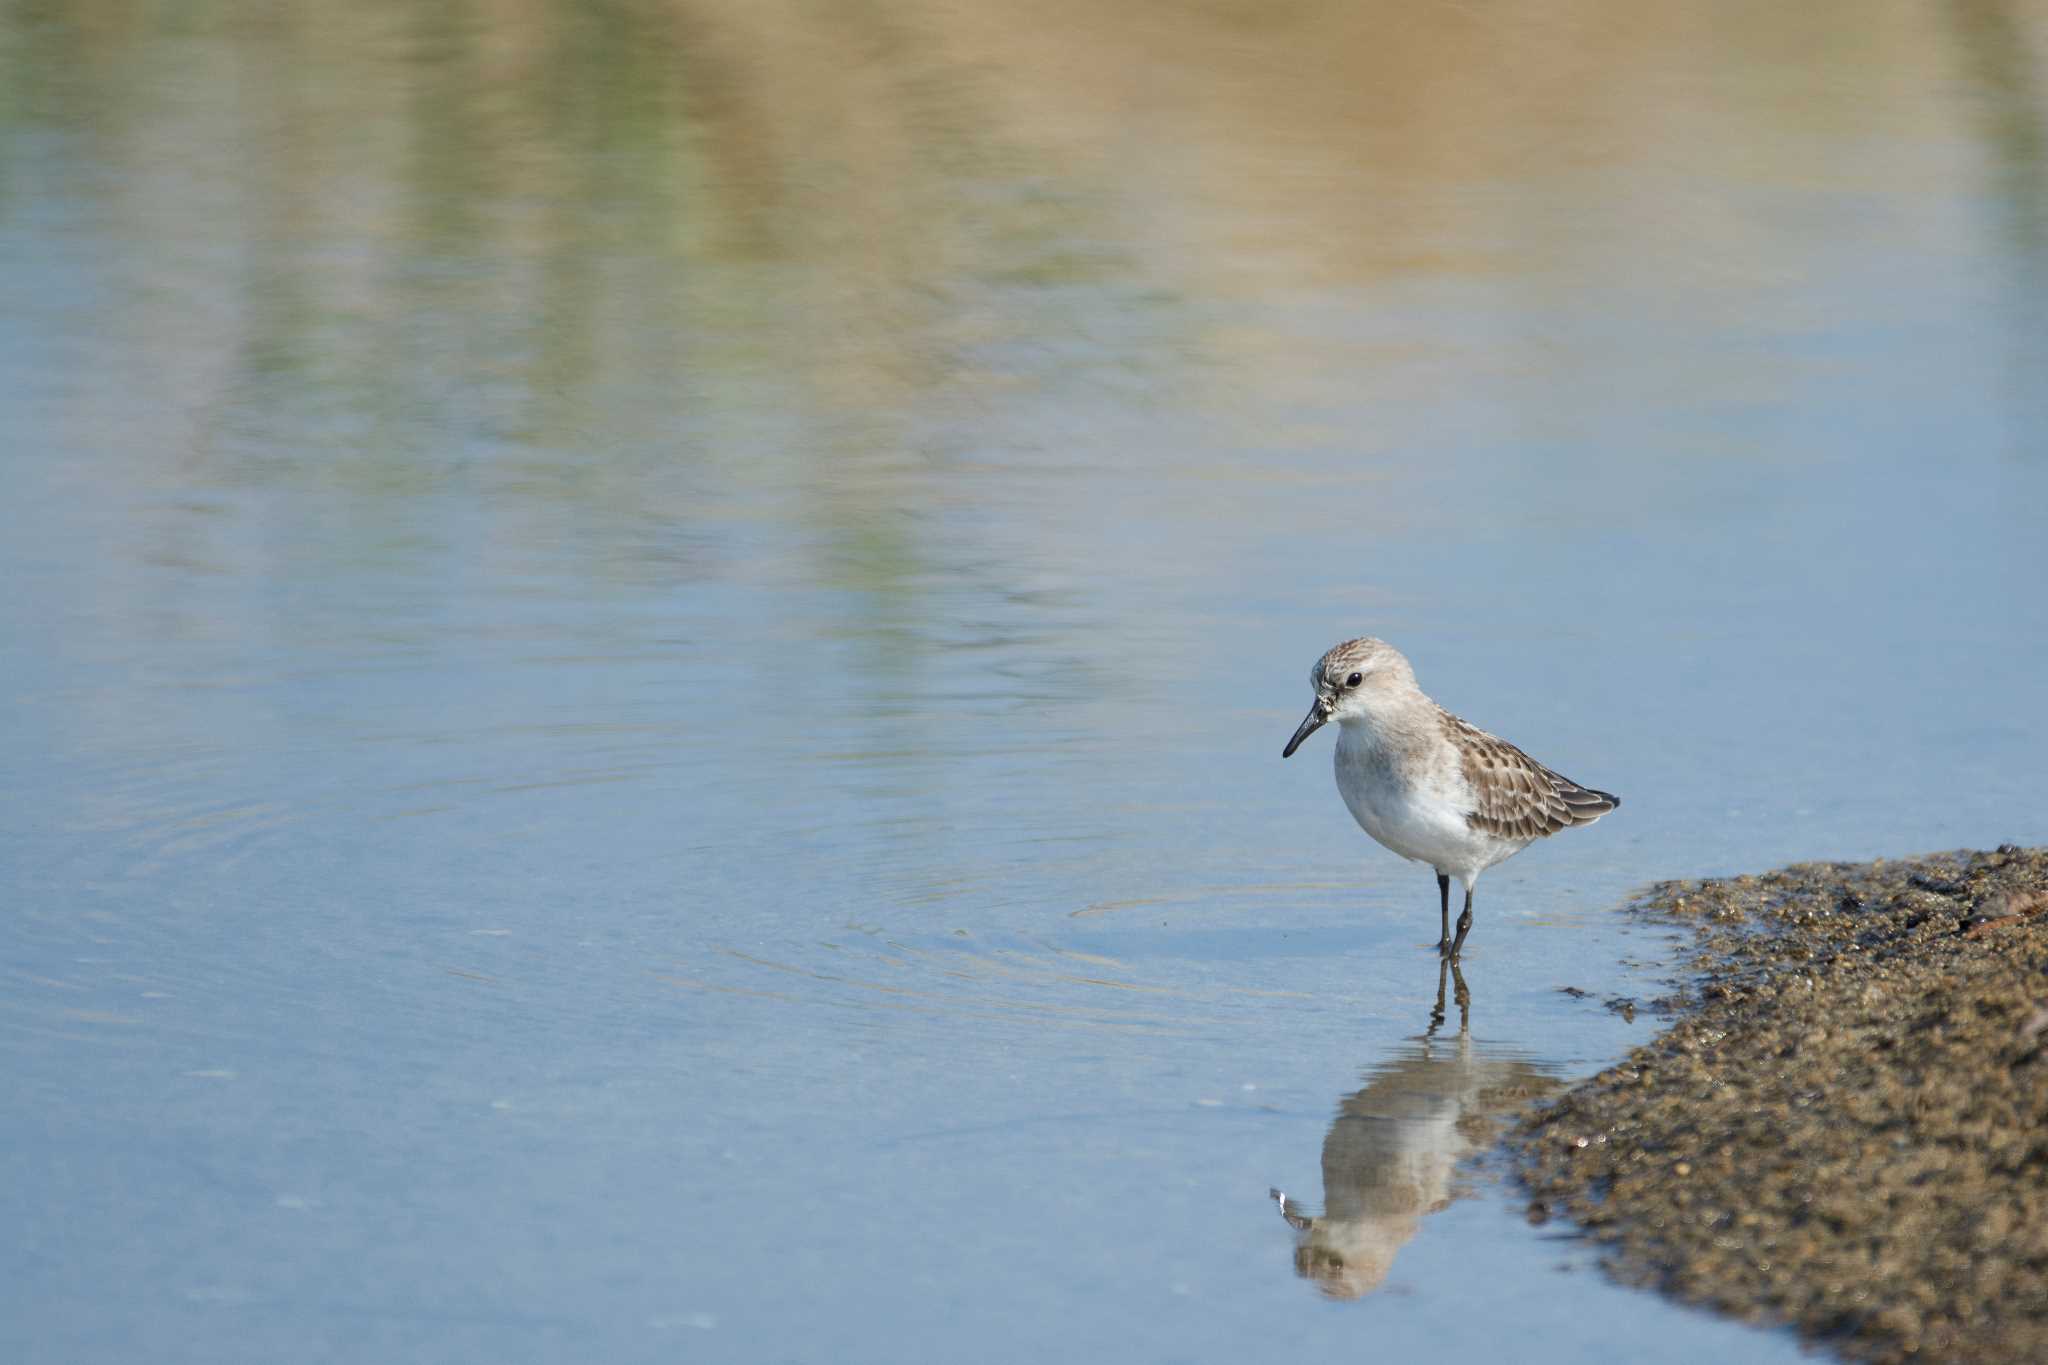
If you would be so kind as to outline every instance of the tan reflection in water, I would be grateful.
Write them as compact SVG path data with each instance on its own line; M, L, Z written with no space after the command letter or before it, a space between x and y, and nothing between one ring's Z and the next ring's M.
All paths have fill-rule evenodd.
M1294 1259L1297 1274L1314 1281L1328 1298L1357 1299L1381 1287L1400 1251L1419 1232L1423 1218L1471 1192L1459 1179L1459 1163L1490 1144L1507 1114L1561 1087L1562 1079L1526 1061L1490 1057L1469 1033L1469 997L1461 974L1456 979L1461 1025L1455 1040L1435 1036L1443 1016L1444 970L1440 965L1438 997L1429 1032L1398 1055L1374 1068L1367 1086L1342 1100L1322 1147L1324 1211L1308 1215L1296 1201L1277 1189L1269 1192L1298 1236Z
M1941 196L1980 192L1981 172L1957 146L1988 148L2019 256L2039 207L2038 88L2048 37L2040 6L1827 1L1805 6L1627 5L1611 0L1430 6L1302 0L1282 5L911 0L827 6L786 0L641 0L595 9L558 0L486 0L467 6L277 4L248 24L70 0L0 55L0 76L85 132L142 284L134 300L172 412L221 421L201 399L261 403L294 377L354 403L347 416L411 435L418 407L547 446L578 446L592 427L657 443L677 426L649 391L709 416L750 379L834 423L833 461L902 450L906 412L983 410L1018 390L1140 382L1166 401L1218 404L1252 391L1283 400L1383 383L1390 399L1413 395L1412 354L1442 337L1275 335L1238 310L1181 306L1459 278L1480 289L1495 319L1438 382L1470 385L1476 367L1577 366L1551 328L1516 320L1595 281L1650 280L1675 321L1761 314L1788 329L1816 324L1783 301L1815 244L1743 191L1916 192L1886 206L1914 236L1933 233ZM233 307L194 308L210 284L237 291ZM1985 98L1957 100L1959 70Z

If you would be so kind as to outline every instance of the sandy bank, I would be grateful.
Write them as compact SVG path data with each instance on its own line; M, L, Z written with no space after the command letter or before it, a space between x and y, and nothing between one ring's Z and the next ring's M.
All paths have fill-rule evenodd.
M2048 1360L2048 850L2005 848L1868 864L1802 864L1764 875L1655 887L1635 912L1696 927L1700 982L1674 1001L1675 1021L1656 1039L1523 1121L1510 1141L1536 1217L1566 1216L1606 1246L1615 1275L1750 1319L1786 1322L1843 1355L1870 1360Z

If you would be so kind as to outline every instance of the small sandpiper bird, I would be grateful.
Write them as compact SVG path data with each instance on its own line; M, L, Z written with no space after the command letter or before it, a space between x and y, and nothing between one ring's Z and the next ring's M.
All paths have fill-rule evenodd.
M1450 714L1419 689L1409 660L1385 641L1365 636L1340 643L1322 656L1310 674L1315 703L1282 752L1288 758L1312 732L1334 719L1341 726L1335 752L1335 777L1340 794L1359 825L1379 843L1405 858L1430 864L1436 871L1443 917L1439 953L1456 960L1472 923L1473 888L1481 872L1545 836L1594 821L1621 804L1617 796L1582 786L1541 765L1513 745ZM1454 876L1465 888L1464 908L1451 938L1448 885Z

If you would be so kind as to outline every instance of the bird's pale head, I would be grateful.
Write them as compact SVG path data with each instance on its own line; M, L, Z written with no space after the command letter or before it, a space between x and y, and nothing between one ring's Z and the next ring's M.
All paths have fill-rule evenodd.
M1310 711L1282 752L1289 757L1310 734L1327 723L1366 715L1376 699L1415 688L1414 674L1406 658L1394 647L1375 637L1360 637L1342 642L1325 653L1311 670L1310 679L1315 698Z

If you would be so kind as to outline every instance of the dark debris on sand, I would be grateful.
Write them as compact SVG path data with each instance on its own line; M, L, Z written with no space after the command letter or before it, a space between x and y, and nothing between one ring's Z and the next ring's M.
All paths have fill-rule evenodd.
M1760 876L1656 886L1635 912L1697 927L1700 980L1665 1033L1524 1121L1510 1141L1537 1220L1558 1213L1606 1246L1614 1274L1753 1321L1793 1323L1809 1339L1853 1359L2048 1361L2048 849L1997 849L1864 864L1802 864Z

